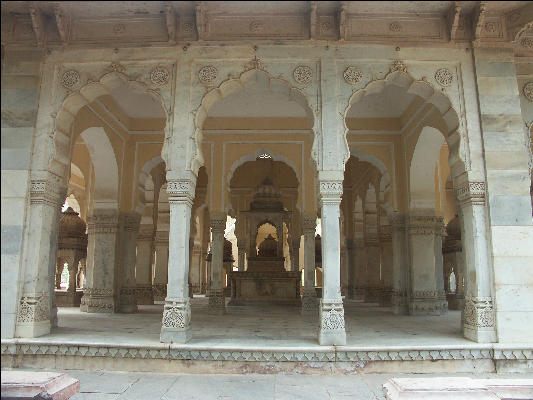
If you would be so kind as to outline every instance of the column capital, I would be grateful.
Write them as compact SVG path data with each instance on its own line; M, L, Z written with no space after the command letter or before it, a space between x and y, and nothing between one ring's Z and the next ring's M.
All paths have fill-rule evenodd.
M390 222L392 227L398 229L405 229L407 225L407 221L408 219L406 214L398 212L393 212L389 217Z
M169 203L184 202L188 203L192 207L195 195L196 180L195 176L191 174L189 177L183 178L179 178L169 179L167 182L167 192L169 196Z
M49 178L44 179L32 179L30 183L30 204L43 204L55 207L61 207L66 195L67 188L63 185L59 179Z
M102 209L98 210L94 210L92 215L89 216L87 221L88 225L88 232L93 234L116 233L118 229L119 219L119 214L117 210L113 209Z
M169 240L169 232L167 231L156 231L155 236L155 246L168 246Z
M124 230L131 232L138 232L141 218L141 214L134 212L121 212L120 215L121 222L123 226Z
M343 180L321 180L319 183L319 187L320 203L340 203L343 191Z
M483 206L485 205L486 191L486 186L485 182L481 181L466 181L454 188L455 194L459 203L460 207L463 207L471 205L478 205Z
M138 236L137 237L137 241L150 241L154 239L154 230L153 225L149 224L144 224L146 225L140 225L139 230Z
M220 233L220 232L224 233L226 226L227 217L226 213L220 212L212 212L210 215L210 224L211 228L214 233Z
M412 235L445 235L444 223L442 217L434 216L409 216L409 233Z

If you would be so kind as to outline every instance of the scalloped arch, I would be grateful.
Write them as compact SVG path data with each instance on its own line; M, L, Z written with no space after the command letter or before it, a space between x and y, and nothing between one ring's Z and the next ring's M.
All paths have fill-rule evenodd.
M70 150L74 138L72 136L72 126L75 120L77 114L81 108L89 104L99 97L106 95L111 95L113 89L126 85L132 90L148 94L160 104L167 121L168 121L168 114L161 95L143 83L133 80L129 80L125 74L113 71L103 75L98 82L89 82L77 91L67 96L64 100L54 120L53 153L50 160L50 166L42 165L43 169L49 169L57 175L62 177L65 181L70 165Z
M158 155L154 157L150 160L145 163L141 169L139 173L138 182L138 204L135 210L139 213L141 213L146 206L146 200L145 193L146 181L149 176L150 178L150 173L158 164L165 163L162 157Z
M217 87L206 93L203 97L194 119L195 127L194 143L195 147L194 156L191 161L190 168L196 175L199 169L204 163L204 158L201 149L201 143L203 139L203 133L202 128L205 121L208 116L209 109L217 102L232 94L245 90L248 85L255 84L262 84L265 90L270 92L284 95L291 101L297 102L306 112L306 116L313 121L313 128L317 125L315 120L316 116L309 104L307 98L300 89L294 87L287 81L281 78L276 78L270 75L268 72L261 69L252 69L244 71L238 78L232 78L223 82Z

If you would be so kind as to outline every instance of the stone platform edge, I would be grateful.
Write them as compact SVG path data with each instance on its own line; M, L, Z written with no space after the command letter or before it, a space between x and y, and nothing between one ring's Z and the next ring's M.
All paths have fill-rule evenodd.
M34 355L77 356L88 357L108 357L120 359L151 359L174 360L270 362L306 362L310 361L325 362L391 361L480 360L518 360L533 361L533 345L516 346L505 344L473 344L467 347L455 346L427 346L367 347L362 346L282 347L241 348L233 347L168 344L140 346L130 345L75 343L64 343L60 344L56 342L18 339L2 339L1 344L1 356Z

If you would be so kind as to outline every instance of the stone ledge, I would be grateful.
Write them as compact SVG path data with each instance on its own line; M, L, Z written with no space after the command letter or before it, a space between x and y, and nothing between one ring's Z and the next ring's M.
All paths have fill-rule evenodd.
M43 372L31 371L2 371L1 378L1 386L2 398L23 399L32 399L40 395L44 398L49 398L55 400L65 400L69 398L80 391L80 384L78 380L64 373ZM48 395L49 397L43 396Z

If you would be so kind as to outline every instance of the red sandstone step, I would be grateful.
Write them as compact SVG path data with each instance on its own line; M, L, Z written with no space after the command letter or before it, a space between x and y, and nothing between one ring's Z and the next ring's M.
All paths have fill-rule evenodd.
M10 400L32 399L39 395L42 399L65 400L69 398L80 391L80 384L78 380L64 373L25 371L1 371L1 399Z

